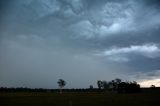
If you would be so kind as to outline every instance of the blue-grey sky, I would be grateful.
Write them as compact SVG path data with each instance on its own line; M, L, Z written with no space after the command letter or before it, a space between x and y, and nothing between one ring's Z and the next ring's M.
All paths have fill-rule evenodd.
M93 84L96 88L96 80L111 80L118 77L124 80L135 80L144 86L150 86L150 83L160 87L160 0L0 0L0 11L1 15L0 20L0 86L12 87L53 88L57 88L57 80L62 77L67 83L66 88L78 88L88 87Z

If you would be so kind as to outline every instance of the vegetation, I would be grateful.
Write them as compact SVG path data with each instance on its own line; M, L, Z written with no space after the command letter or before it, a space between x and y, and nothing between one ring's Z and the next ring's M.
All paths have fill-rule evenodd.
M62 93L62 89L66 84L66 83L63 79L59 79L58 82L57 82L60 88L60 93Z
M66 81L62 80L64 79L60 79L56 82L60 88L60 95L59 93L59 89L46 89L38 88L40 89L22 88L9 88L1 87L0 90L0 106L154 106L159 106L160 102L159 100L160 96L160 88L154 87L156 86L152 86L149 88L140 88L139 83L138 85L135 81L129 82L125 82L118 78L110 81L104 81L98 80L97 83L98 88L94 88L93 85L90 85L89 88L83 89L63 89L63 95L62 92L62 88L66 85Z
M132 81L134 82L122 82L122 80L118 78L113 80L106 82L108 81L103 81L99 80L97 81L97 85L100 90L104 89L105 90L111 91L115 91L119 93L133 93L141 91L140 90L140 85L136 83L138 82Z

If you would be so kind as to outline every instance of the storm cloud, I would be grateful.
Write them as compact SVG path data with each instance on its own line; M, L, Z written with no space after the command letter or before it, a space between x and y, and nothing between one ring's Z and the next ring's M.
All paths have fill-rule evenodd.
M160 74L156 71L160 69L159 62L160 64L160 35L159 37L160 29L160 4L159 0L113 0L29 0L25 1L19 0L0 0L0 12L1 10L0 25L0 86L15 87L23 86L24 87L33 87L54 88L58 87L56 83L59 78L62 78L67 81L67 88L88 87L92 84L96 87L96 81L100 79L105 80L110 80L118 77L127 80L135 80L139 82L151 80L157 80ZM149 75L154 75L159 74L154 77ZM160 86L158 82L157 86Z

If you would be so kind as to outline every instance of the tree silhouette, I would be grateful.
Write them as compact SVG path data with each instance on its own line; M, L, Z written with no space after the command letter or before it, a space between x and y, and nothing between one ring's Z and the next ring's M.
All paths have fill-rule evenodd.
M102 89L103 85L103 81L99 80L98 79L97 84L98 88L101 89Z
M129 82L125 81L127 82L122 82L122 80L118 78L115 79L110 81L107 81L103 80L105 81L98 80L97 83L99 89L105 91L103 90L115 91L119 93L131 93L140 92L140 85L135 81Z
M89 88L90 89L92 90L93 89L93 85L90 85Z
M122 82L123 81L119 78L116 78L114 81L118 84Z
M140 90L140 86L141 85L137 84L138 83L134 81L132 82L122 82L118 84L118 89L116 90L120 93L133 93L141 91Z
M155 85L151 85L150 88L153 90L155 90L156 86Z
M59 79L57 83L58 83L58 85L60 88L60 93L62 93L62 88L66 85L66 81L62 80L64 79Z
M155 88L155 85L152 85L149 87L154 88Z

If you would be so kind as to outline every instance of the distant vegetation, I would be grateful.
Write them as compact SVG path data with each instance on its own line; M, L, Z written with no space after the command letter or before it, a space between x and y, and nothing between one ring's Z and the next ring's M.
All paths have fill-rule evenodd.
M118 78L110 81L104 81L98 80L97 83L98 88L94 88L91 84L88 88L80 89L64 89L64 86L67 84L65 80L61 79L60 78L57 82L59 89L44 89L40 88L36 89L26 88L13 88L1 87L0 90L0 106L159 106L160 104L159 97L160 99L160 88L156 87L153 85L149 88L140 88L140 85L138 84L134 81L131 82L127 81L125 82ZM62 91L62 87L63 89L63 94Z
M87 88L81 89L63 89L64 92L107 92L105 91L109 92L126 93L133 93L140 92L140 85L136 82L134 81L130 82L132 81L125 81L127 82L120 80L122 79L117 78L115 79L110 81L98 80L97 83L97 88L94 88L93 85L91 85ZM22 92L28 91L33 92L58 92L62 93L62 88L64 88L64 86L68 83L65 80L61 79L60 78L57 82L57 83L59 87L59 89L44 89L40 88L36 89L26 88L20 87L22 88L10 88L2 87L1 86L0 91L11 92L17 91ZM150 87L153 89L156 87L153 85Z
M136 81L130 82L129 81L127 82L122 81L122 80L118 78L113 80L106 82L108 81L104 81L98 80L97 82L98 88L101 90L102 89L110 91L115 91L119 93L133 93L141 91L140 90L140 86Z
M64 88L67 83L65 80L61 79L58 80L57 83L59 87L59 89L51 89L39 88L35 88L19 87L16 88L12 87L9 88L5 87L0 87L0 92L60 92L58 93L62 94L62 90L63 88L63 92L93 92L99 92L103 93L104 92L125 93L137 93L143 91L141 90L149 92L155 92L160 91L160 87L156 87L155 85L152 85L148 88L141 88L139 84L135 81L122 81L121 79L117 78L116 79L109 81L101 80L97 80L97 87L92 86L94 85L89 85L88 88L76 88L68 89Z
M59 79L58 82L57 82L60 88L60 93L62 93L62 88L66 85L66 81L62 80L64 79Z

